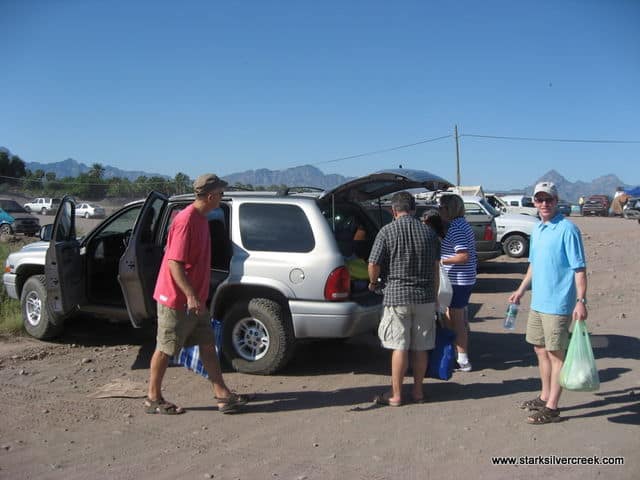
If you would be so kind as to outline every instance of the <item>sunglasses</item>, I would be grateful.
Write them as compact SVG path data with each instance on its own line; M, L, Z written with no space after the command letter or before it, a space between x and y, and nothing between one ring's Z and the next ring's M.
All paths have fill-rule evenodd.
M548 196L543 196L541 197L534 197L534 201L537 203L543 203L550 204L554 202L556 198Z

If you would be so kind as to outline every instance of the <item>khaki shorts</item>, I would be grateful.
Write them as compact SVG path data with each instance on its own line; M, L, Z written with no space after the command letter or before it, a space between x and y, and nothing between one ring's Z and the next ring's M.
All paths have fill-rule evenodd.
M425 351L435 348L435 302L425 304L419 304L392 306L384 306L383 315L378 330L378 334L384 348L395 350L406 350Z
M542 313L534 310L530 310L526 330L526 341L531 344L544 347L548 351L559 351L567 349L569 341L569 329L572 319L571 315L559 315Z
M193 313L187 314L186 310L176 310L158 303L157 308L158 319L157 324L157 332L156 349L170 356L176 355L184 346L214 344L214 337L208 312L204 312L199 315Z

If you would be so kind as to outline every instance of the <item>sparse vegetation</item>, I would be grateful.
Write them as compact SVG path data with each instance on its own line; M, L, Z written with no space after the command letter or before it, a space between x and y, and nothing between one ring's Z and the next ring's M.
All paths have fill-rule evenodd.
M7 295L4 287L0 287L0 334L15 334L23 331L21 315L20 303ZM0 263L3 267L7 256L12 252L22 247L22 243L9 244L7 243L0 243Z

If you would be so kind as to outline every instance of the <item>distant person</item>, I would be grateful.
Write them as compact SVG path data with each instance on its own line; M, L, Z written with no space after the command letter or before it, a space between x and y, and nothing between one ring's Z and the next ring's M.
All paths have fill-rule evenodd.
M248 397L231 392L224 382L216 352L213 332L206 303L209 294L211 255L211 244L207 214L219 207L226 182L211 174L204 174L194 181L195 201L176 215L170 226L166 247L157 280L154 297L157 302L158 319L156 348L151 360L148 396L145 402L146 413L171 414L182 414L185 410L165 400L162 395L162 383L170 358L175 355L185 346L198 345L202 362L209 376L219 411L223 413L235 413L248 401Z
M447 312L449 325L456 335L455 341L457 353L458 371L469 372L473 369L468 354L468 320L465 316L472 290L476 282L476 273L477 257L475 243L475 236L471 227L464 217L465 211L463 199L458 195L448 194L440 197L440 214L443 220L448 223L446 235L442 241L441 254L441 264L448 276L453 288L453 296Z
M585 200L584 196L581 195L579 198L578 202L580 211L581 215L583 211L583 205L584 207Z
M377 290L380 275L384 271L383 312L378 332L383 347L392 351L391 360L391 390L374 398L374 403L398 407L404 403L402 388L403 380L409 364L409 352L411 352L413 379L412 400L420 404L424 399L423 384L428 362L427 351L435 347L436 294L439 281L439 243L435 233L413 216L415 205L415 198L409 192L399 192L393 195L391 204L394 221L382 227L376 237L368 259L369 291Z
M559 377L568 344L569 328L572 320L583 321L587 319L586 296L587 292L586 263L581 234L578 228L557 211L558 194L555 185L550 182L541 182L535 186L534 201L542 220L534 229L531 238L528 270L520 286L509 298L509 302L519 303L528 285L532 285L531 305L526 331L526 341L532 344L538 360L542 388L539 396L522 404L521 408L535 412L526 419L530 424L544 424L560 420L558 404L562 390L559 384Z

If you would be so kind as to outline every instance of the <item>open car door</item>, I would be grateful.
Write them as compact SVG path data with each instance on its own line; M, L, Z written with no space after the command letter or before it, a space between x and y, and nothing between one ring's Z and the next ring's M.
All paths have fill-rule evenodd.
M163 253L162 239L158 232L161 215L167 204L167 197L155 191L150 193L145 202L136 221L124 253L120 259L118 279L125 301L129 317L134 327L140 328L145 321L156 317L156 304L152 297Z
M80 252L80 242L76 239L75 216L75 204L71 197L65 196L62 200L56 214L51 233L51 237L45 259L45 272L47 296L47 306L53 314L51 322L55 324L79 305L85 297L85 289L84 274Z

